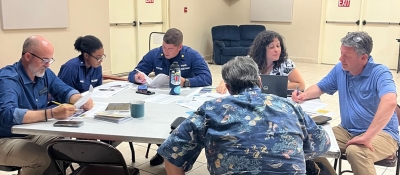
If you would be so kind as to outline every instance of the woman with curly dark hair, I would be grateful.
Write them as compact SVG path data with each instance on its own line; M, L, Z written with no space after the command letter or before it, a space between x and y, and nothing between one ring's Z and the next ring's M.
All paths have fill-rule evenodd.
M295 66L295 65L288 57L282 36L278 33L270 30L266 30L259 33L253 42L250 49L249 54L257 64L261 75L262 74L288 76L289 81L288 85L288 89L296 89L297 86L301 90L305 90L305 83L299 71ZM220 84L217 88L217 92L222 94L226 93L227 90L223 81L222 80Z

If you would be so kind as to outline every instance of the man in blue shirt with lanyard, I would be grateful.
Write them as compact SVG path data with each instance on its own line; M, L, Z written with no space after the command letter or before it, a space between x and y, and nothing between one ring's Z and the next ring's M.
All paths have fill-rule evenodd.
M371 55L373 43L372 39L366 32L350 32L342 39L340 62L331 71L330 73L317 84L310 87L303 93L301 91L298 96L296 91L292 93L292 99L297 102L318 97L325 93L332 94L338 91L339 93L341 124L338 126L333 127L334 134L342 153L346 153L349 162L354 173L362 175L367 174L376 174L374 163L394 155L398 147L399 135L398 128L399 124L397 116L395 112L397 95L394 81L391 73L387 67L383 65L375 63ZM315 160L321 161L328 165L326 158L325 160Z
M65 104L51 109L47 109L49 94L60 102L73 104L82 97L79 92L61 81L48 67L54 62L53 56L54 52L54 48L52 44L42 36L31 36L25 40L20 61L0 69L0 83L2 87L0 93L0 165L13 166L22 167L21 175L41 175L45 173L54 174L55 168L50 159L47 153L46 148L51 141L57 138L53 136L30 136L12 134L11 130L12 126L16 125L47 121L52 118L59 119L65 119L74 114L75 110L74 105ZM89 110L94 106L91 98L83 107L84 110Z
M153 71L154 71L156 75L161 74L169 75L169 71L170 65L174 62L178 62L181 67L181 87L197 87L210 86L212 83L212 77L209 69L207 64L202 56L198 52L191 48L186 46L182 45L183 40L183 36L180 30L174 28L170 28L165 34L163 38L163 43L161 47L153 49L147 53L139 63L135 69L129 74L128 79L130 82L140 84L145 83L146 81L143 74L147 75Z

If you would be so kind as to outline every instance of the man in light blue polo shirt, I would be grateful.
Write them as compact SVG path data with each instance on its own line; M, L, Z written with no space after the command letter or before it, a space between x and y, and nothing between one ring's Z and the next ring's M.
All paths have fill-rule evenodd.
M23 47L22 55L19 61L13 64L0 69L0 83L1 87L0 96L0 165L22 167L21 175L32 175L55 174L56 170L49 157L46 150L48 143L57 138L53 136L48 136L16 135L11 132L12 126L16 125L40 122L46 121L51 118L60 119L65 119L74 114L75 110L74 105L65 104L51 109L47 109L48 98L50 94L61 103L74 103L82 97L78 91L69 86L64 83L48 68L54 61L53 56L54 52L54 48L52 44L42 36L31 36L25 40ZM90 110L94 106L91 99L82 108L86 110Z
M293 92L292 99L297 102L321 96L323 93L332 94L338 91L339 95L341 121L340 125L332 128L342 153L345 152L354 174L376 174L374 163L394 155L398 147L399 135L398 128L399 124L398 119L394 111L396 107L396 88L391 73L387 67L374 62L372 56L370 55L373 44L372 38L365 32L349 32L345 37L341 39L341 51L340 62L332 69L330 73L317 84L310 87L303 93L300 93L297 97L297 92Z

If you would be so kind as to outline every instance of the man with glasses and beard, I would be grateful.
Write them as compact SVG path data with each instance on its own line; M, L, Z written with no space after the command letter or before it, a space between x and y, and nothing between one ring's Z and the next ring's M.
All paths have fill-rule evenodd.
M42 36L31 36L24 41L22 55L19 61L0 70L0 85L1 85L0 98L0 165L22 167L21 175L32 175L55 174L56 170L47 153L46 148L49 143L57 138L53 136L42 136L20 135L12 134L11 130L12 126L16 125L47 121L49 119L53 118L62 120L74 114L75 110L74 104L81 96L78 91L67 85L63 82L48 68L54 61L53 56L54 52L54 48L52 44ZM56 108L48 109L47 108L49 94L60 102L70 104L61 105ZM93 106L91 98L82 108L89 111Z
M129 74L128 79L131 83L142 84L146 82L144 75L145 73L147 75L153 71L155 72L155 75L162 74L169 75L169 71L170 65L174 62L178 62L181 68L181 87L199 87L208 86L212 84L212 77L209 69L207 64L204 59L198 52L191 48L186 46L182 45L183 40L183 36L181 31L175 28L170 28L165 34L163 38L163 43L161 47L153 49L146 54L142 59L134 70Z
M292 101L300 102L309 99L320 97L323 93L332 94L339 91L340 111L341 122L339 126L333 127L333 131L342 153L346 153L347 159L351 166L353 172L358 175L371 174L377 174L373 163L395 155L398 146L399 136L398 127L399 125L397 116L395 112L396 104L396 87L391 73L386 66L376 63L370 54L372 50L373 44L372 38L366 32L349 32L345 37L340 40L342 44L340 48L341 54L338 64L317 84L310 87L304 92L292 92ZM319 158L314 161L320 161L329 166L328 160ZM330 172L335 172L332 167Z

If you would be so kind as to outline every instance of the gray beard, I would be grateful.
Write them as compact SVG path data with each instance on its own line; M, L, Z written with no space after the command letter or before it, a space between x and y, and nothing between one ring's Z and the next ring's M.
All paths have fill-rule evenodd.
M42 73L39 72L39 70L35 70L35 69L31 63L29 66L28 64L29 71L37 77L43 77L45 73L45 71Z

